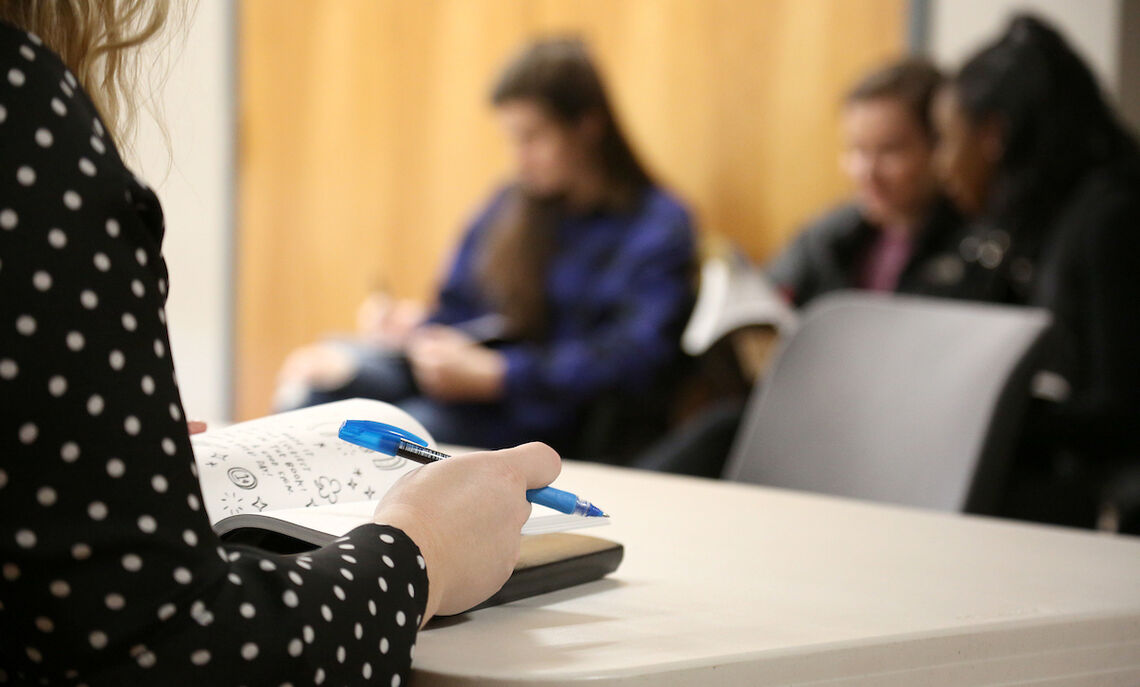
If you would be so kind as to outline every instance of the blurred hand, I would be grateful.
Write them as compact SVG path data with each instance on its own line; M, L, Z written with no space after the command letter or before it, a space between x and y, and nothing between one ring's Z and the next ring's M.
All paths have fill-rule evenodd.
M356 372L356 364L351 355L339 346L327 344L314 344L293 351L286 359L278 375L278 384L283 385L298 385L321 390L327 390L341 387L351 379Z
M198 434L207 431L207 423L202 421L194 421L192 420L187 422L188 430L190 435Z
M435 614L455 614L469 609L499 590L509 577L519 557L522 526L530 515L531 505L525 499L525 490L546 486L556 478L561 468L559 454L544 444L533 443L506 450L467 454L417 468L404 476L387 492L375 511L374 522L399 528L418 545L425 560L430 585L423 623Z
M506 359L498 352L477 344L458 329L436 325L419 328L408 341L406 353L419 388L428 396L441 401L459 402L466 401L482 402L496 400L502 397L506 371Z
M415 301L394 299L386 293L374 292L365 298L357 312L357 330L366 341L397 350L403 349L411 333L426 319L427 312L423 305Z

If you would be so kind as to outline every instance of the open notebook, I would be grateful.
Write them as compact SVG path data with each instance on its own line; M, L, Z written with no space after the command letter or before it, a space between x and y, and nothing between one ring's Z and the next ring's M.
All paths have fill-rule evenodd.
M283 554L295 554L326 545L359 525L371 522L376 503L404 472L418 467L405 459L387 456L341 441L336 433L345 419L366 419L397 425L431 441L423 426L402 410L378 401L352 399L265 417L191 437L207 513L214 528L223 539L233 543L255 546ZM565 515L535 504L530 518L524 526L520 557L509 580L497 593L475 608L492 606L600 579L618 568L625 552L621 545L605 539L563 532L567 530L606 524L606 519Z
M373 420L399 426L432 442L424 427L401 409L376 400L352 399L281 413L192 436L192 442L207 513L214 528L224 538L246 541L253 533L245 530L264 530L320 546L371 520L377 502L399 477L418 466L407 459L387 456L343 441L336 436L341 423L348 419ZM565 515L536 504L522 534L540 534L605 524L605 519Z
M719 340L736 330L751 326L770 326L783 335L790 334L798 326L798 316L767 279L761 270L751 263L745 255L735 248L728 248L724 255L704 260L701 267L701 284L691 317L682 335L682 348L689 355L701 355Z

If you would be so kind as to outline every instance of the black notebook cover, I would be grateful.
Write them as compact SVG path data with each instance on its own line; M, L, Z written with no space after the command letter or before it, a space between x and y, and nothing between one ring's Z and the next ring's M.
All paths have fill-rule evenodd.
M523 536L519 560L511 576L501 589L484 602L469 610L475 610L510 602L600 579L618 568L624 555L623 545L602 538L572 533L551 533ZM229 543L251 546L281 554L303 553L330 543L337 538L329 534L273 518L255 515L238 515L219 521L215 528L223 540Z

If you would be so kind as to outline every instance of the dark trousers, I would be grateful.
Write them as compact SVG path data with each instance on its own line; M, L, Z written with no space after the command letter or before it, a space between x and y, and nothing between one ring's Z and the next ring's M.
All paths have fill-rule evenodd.
M631 465L643 469L706 477L720 477L730 452L743 415L744 399L725 399L704 409L697 415L673 430L638 456Z

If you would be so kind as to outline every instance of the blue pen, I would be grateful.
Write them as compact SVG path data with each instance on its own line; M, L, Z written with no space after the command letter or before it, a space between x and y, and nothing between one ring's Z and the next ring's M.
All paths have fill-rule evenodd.
M404 457L422 464L426 464L449 458L447 454L428 448L424 440L411 432L389 424L372 421L356 420L346 420L340 427L338 435L342 440L388 455ZM541 505L563 513L591 517L610 517L604 511L571 493L551 487L526 490L526 497L529 502Z

